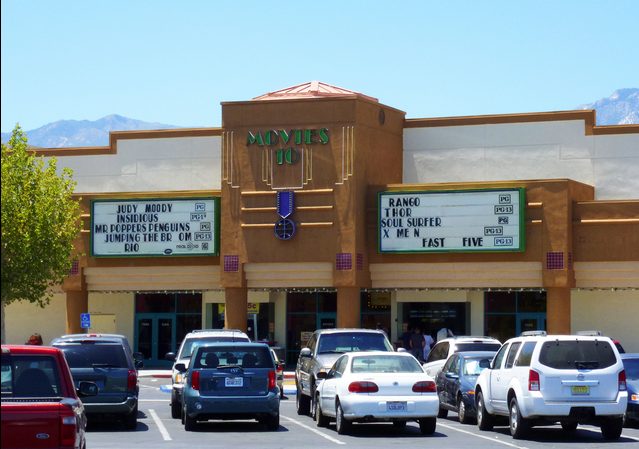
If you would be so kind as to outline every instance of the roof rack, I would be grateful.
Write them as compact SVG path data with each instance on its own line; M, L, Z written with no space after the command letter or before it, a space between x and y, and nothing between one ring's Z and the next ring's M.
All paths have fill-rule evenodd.
M534 336L547 336L547 332L543 330L536 330L532 331L525 331L520 334L521 337Z
M195 329L191 331L192 333L205 332L213 332L217 331L232 332L244 332L238 329L233 329L219 328L215 329L211 328L212 329Z
M575 334L577 335L582 336L603 336L603 334L601 331L597 330L585 330L583 331L579 331Z

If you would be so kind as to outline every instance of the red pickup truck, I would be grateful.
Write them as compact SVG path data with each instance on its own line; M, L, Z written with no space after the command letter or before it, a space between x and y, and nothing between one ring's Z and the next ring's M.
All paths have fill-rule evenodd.
M23 346L1 345L1 449L22 448L63 448L86 449L85 435L86 419L84 407L78 396L92 396L97 394L97 384L90 382L80 382L76 390L66 359L60 349L43 346Z

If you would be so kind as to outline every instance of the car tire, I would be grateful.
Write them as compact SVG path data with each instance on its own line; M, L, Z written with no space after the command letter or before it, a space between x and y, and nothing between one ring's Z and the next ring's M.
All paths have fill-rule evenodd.
M124 420L126 429L129 430L135 430L137 427L137 421L138 409L137 404L132 411L124 416Z
M448 415L448 410L444 408L440 405L438 411L437 418L446 418Z
M175 400L174 399L171 403L171 416L174 420L175 419L181 418L181 414L182 410L181 404L179 403Z
M347 434L351 430L352 424L351 422L345 419L344 415L343 410L339 401L337 401L336 406L336 429L339 435L343 435Z
M458 414L459 422L462 424L470 424L471 420L469 416L468 415L466 404L461 395L459 395L457 401Z
M428 418L422 418L418 420L419 424L420 430L423 435L431 435L435 432L436 426L436 418L434 417L430 417Z
M402 420L400 421L393 421L392 423L394 428L398 430L403 430L405 429L407 425L407 421Z
M612 440L617 440L620 438L623 428L623 416L618 418L611 418L606 420L602 422L601 427L601 432L604 439L609 441Z
M321 409L319 398L316 398L314 402L315 411L314 414L317 427L328 427L330 420L326 415L324 415Z
M184 425L185 431L192 431L196 429L197 423L197 419L193 417L190 417L185 411L184 416Z
M296 397L296 406L298 415L308 415L310 411L310 397L304 395L298 386Z
M494 423L494 418L486 411L483 395L480 391L477 397L477 419L478 429L485 431L489 431L493 429Z
M280 416L279 411L274 415L270 415L265 419L265 423L267 430L272 431L276 431L279 429L280 423Z
M522 417L518 403L516 397L513 397L510 402L509 409L509 425L511 436L515 439L519 439L523 438L527 434L530 429L530 421Z
M561 426L564 432L573 433L576 431L578 424L577 422L561 422Z

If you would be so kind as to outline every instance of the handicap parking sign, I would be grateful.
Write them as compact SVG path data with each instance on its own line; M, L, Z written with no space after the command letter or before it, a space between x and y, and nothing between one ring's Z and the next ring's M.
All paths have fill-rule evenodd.
M82 328L87 329L91 327L90 313L81 313L80 317L81 327Z

